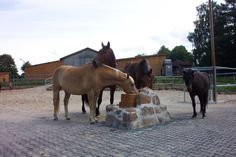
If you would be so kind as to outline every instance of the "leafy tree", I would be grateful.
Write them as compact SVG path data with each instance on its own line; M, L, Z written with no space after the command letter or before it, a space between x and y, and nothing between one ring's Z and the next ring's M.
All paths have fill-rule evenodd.
M194 64L196 65L209 66L210 64L210 42L209 17L208 19L209 15L208 4L205 3L197 7L198 16L198 20L194 22L195 27L194 32L189 33L188 38L189 41L192 42L195 49L193 49L193 56ZM215 6L214 4L213 6Z
M31 66L31 63L28 61L26 62L22 65L21 70L25 72L25 69L30 66Z
M192 54L186 50L186 48L182 45L174 47L172 51L170 53L169 58L173 60L177 60L186 61L192 62Z
M157 54L161 55L160 54L166 55L166 58L170 58L169 57L171 51L163 45L162 47L161 45L161 47L157 53Z
M141 54L139 54L134 57L141 57L146 55L143 53Z
M12 59L11 55L5 54L1 55L0 56L0 72L10 72L10 77L13 78L18 77L17 71L18 73L13 57Z
M226 4L221 4L219 11L217 15L217 20L215 21L215 25L216 39L215 37L216 45L216 50L217 56L216 61L217 65L224 66L232 67L236 67L236 0L226 0Z
M215 41L216 63L219 66L223 66L236 67L236 28L236 0L226 0L226 4L222 4L220 5L215 2L213 4L214 26ZM209 17L209 8L208 3L204 3L197 7L197 12L198 19L194 23L195 27L194 32L190 32L188 36L188 40L192 43L194 48L193 51L193 56L194 64L200 66L211 66L211 49L210 40Z

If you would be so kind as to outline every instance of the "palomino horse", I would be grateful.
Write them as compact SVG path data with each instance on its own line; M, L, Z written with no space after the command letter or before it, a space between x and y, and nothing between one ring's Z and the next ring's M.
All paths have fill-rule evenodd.
M87 64L79 67L67 66L61 66L55 70L53 77L53 92L54 114L54 120L57 120L58 118L57 114L59 110L59 96L60 90L64 90L65 92L64 102L65 114L66 119L69 120L70 118L68 114L68 102L71 94L78 95L86 94L88 95L90 111L90 122L94 124L96 113L95 114L96 106L96 101L99 95L101 90L106 86L113 85L117 85L121 87L126 93L138 93L138 92L134 84L134 81L132 77L129 77L129 75L122 72L109 66L102 64L96 68L91 64Z
M153 80L152 69L147 59L143 58L141 61L137 62L135 62L127 63L124 69L124 72L132 76L135 82L135 84L138 89L146 87L152 88L153 84Z
M196 109L195 96L197 95L200 101L200 109L202 113L202 117L205 117L206 109L206 107L208 103L208 91L210 87L210 81L209 76L207 73L203 72L194 72L193 70L189 69L183 71L183 79L184 81L192 101L193 113L192 119L193 117L194 119L197 115Z
M96 68L97 67L102 64L105 64L114 68L116 68L116 59L112 49L110 47L110 42L108 42L106 47L102 42L102 49L98 51L97 55L93 62L93 64ZM109 88L110 88L110 104L113 104L114 100L114 92L115 94L116 86L114 85L110 86L106 86ZM100 105L102 101L103 90L106 88L105 86L101 91L99 97L98 101L98 105L96 109L96 115L99 115L99 111ZM86 112L84 105L84 101L85 102L89 103L87 102L89 101L87 95L85 94L83 95L82 96L82 109L83 113L87 113Z

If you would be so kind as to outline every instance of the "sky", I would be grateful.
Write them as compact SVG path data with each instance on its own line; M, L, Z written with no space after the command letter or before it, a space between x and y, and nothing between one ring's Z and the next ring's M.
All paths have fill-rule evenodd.
M16 63L19 73L21 73L20 69L24 62L28 61L33 65L58 60L63 57L87 47L97 50L101 49L101 41L105 44L109 41L117 59L122 58L133 57L139 54L151 55L157 53L161 46L164 45L171 50L176 46L184 45L190 53L192 49L192 45L187 39L189 32L193 32L194 28L193 22L197 19L197 14L196 7L203 3L208 2L208 0L26 0L0 0L0 55L5 54L10 54ZM213 0L220 4L224 0Z

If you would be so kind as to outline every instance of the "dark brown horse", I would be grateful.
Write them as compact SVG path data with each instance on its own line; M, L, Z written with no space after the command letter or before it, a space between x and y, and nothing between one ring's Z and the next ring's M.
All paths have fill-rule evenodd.
M152 88L153 84L153 80L152 69L147 59L143 58L141 61L137 62L135 62L127 63L124 69L124 72L130 74L128 75L132 76L135 82L136 88L138 89L146 87Z
M98 51L96 58L93 61L93 66L96 67L101 66L99 65L104 64L110 66L114 68L116 68L116 59L112 49L110 47L110 42L108 42L106 46L102 43L102 49ZM114 100L114 93L116 89L116 86L114 85L110 86L108 86L103 88L100 93L98 100L98 104L96 110L96 115L99 115L99 111L100 105L102 101L103 90L108 87L109 89L110 87L110 103L113 104ZM85 106L84 107L84 102L88 102L89 101L87 95L85 94L86 95L82 95L82 109L83 113L86 113Z
M197 95L199 99L200 103L200 110L202 113L202 117L205 117L206 109L206 107L208 103L208 91L210 87L210 80L208 74L204 72L194 72L193 70L189 69L183 71L183 79L185 82L185 84L190 95L192 102L193 111L193 115L192 118L195 118L197 115L196 109L195 96Z

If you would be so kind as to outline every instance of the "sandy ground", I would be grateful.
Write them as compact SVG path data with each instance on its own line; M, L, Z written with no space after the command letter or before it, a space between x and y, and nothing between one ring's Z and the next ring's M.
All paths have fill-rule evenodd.
M28 120L34 117L38 117L48 119L52 119L53 111L52 95L52 91L46 91L47 86L37 87L28 89L12 90L7 90L1 91L0 96L0 118L3 119L18 121L16 120ZM186 101L184 101L184 91L166 90L155 90L160 99L161 105L167 105L169 111L172 117L175 117L184 113L192 114L192 110L191 103L188 93L185 94ZM88 114L82 114L81 105L82 107L81 96L72 95L69 102L69 113L71 117L75 116L79 116L84 119L84 122L88 122ZM210 102L207 110L214 110L214 108L224 107L232 105L236 105L236 95L218 95L217 98L218 102L217 104ZM103 97L101 108L100 107L102 117L104 118L105 114L105 108L109 103L110 97L108 91L105 91ZM65 93L61 92L59 119L64 117L64 111L63 102L64 94ZM120 96L123 91L115 91L115 99L114 103L118 104L120 100ZM199 106L197 103L197 110L199 110ZM90 108L86 107L88 113Z

